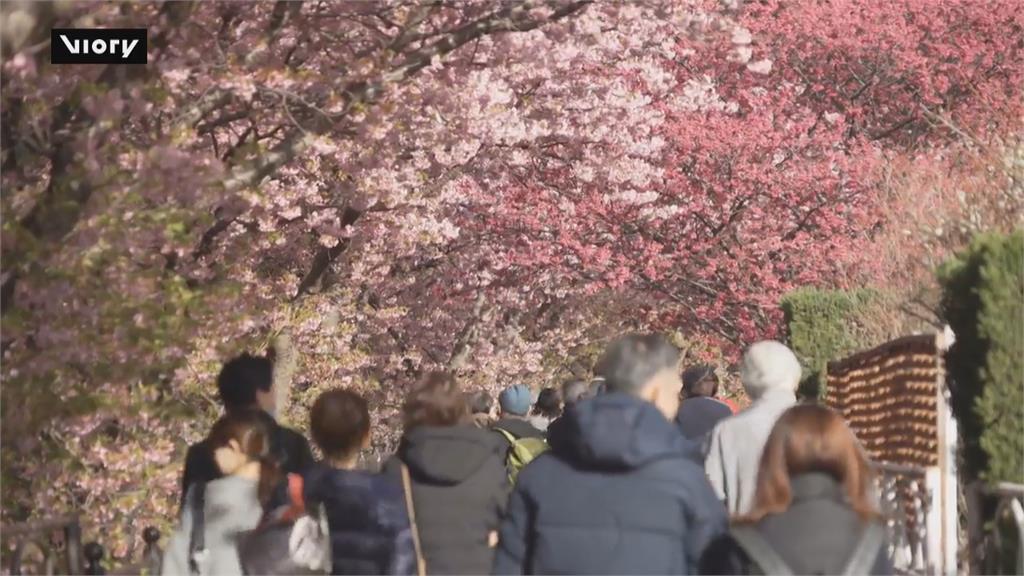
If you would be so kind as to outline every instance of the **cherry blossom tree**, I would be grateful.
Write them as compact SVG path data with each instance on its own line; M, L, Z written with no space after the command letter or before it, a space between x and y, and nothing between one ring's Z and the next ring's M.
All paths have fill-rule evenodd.
M242 350L276 349L288 405L282 417L302 428L311 399L327 387L355 386L372 400L377 452L394 448L400 402L407 384L426 368L454 369L470 386L494 391L516 379L539 385L587 370L602 341L624 329L676 331L699 352L718 346L730 357L749 339L776 333L776 298L791 287L808 284L839 285L877 280L882 267L864 250L890 222L877 181L894 156L936 151L1016 130L1020 112L1020 17L1011 3L950 2L933 11L929 2L729 5L707 2L590 3L570 0L482 2L330 2L8 5L34 24L27 32L3 32L3 433L14 449L3 451L5 519L87 505L112 527L118 559L140 544L129 525L172 520L183 442L199 439L218 412L212 381L223 359ZM54 67L47 62L44 30L58 25L149 26L151 63L145 67Z

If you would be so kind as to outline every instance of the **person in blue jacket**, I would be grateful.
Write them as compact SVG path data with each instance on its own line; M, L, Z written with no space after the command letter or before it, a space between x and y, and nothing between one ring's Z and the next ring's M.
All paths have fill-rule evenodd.
M572 405L548 433L551 450L537 457L521 471L499 533L499 544L493 568L494 574L694 574L704 547L726 529L726 512L692 454L694 446L681 435L673 420L679 407L679 350L660 335L631 335L623 336L609 347L601 364L606 386L605 394Z
M304 472L304 497L307 509L322 504L326 513L330 533L333 574L371 575L376 574L403 575L416 573L416 557L409 516L401 483L390 477L356 469L359 453L370 443L370 419L366 400L354 392L342 389L333 389L321 394L311 408L310 427L314 440L323 453L326 460Z

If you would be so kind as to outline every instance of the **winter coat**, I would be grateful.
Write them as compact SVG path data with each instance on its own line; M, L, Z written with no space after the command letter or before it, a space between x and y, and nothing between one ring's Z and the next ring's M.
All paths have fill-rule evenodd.
M676 422L685 438L702 444L705 436L709 435L718 422L732 415L732 411L728 405L712 397L695 396L685 399L681 404L676 418Z
M402 485L393 478L363 471L334 469L321 464L308 469L304 476L304 500L308 506L320 503L324 505L331 536L332 573L361 575L382 574L416 574L416 557Z
M492 428L499 428L508 432L517 439L522 438L539 438L543 439L545 436L545 432L537 427L530 421L526 419L508 417L504 417L495 422ZM503 438L499 433L495 435Z
M242 571L237 548L237 541L242 533L254 529L262 518L262 510L258 497L258 480L239 476L228 476L210 482L206 485L204 499L204 542L208 557L200 574L221 576L240 575ZM189 551L192 529L192 503L196 490L192 486L187 493L181 516L181 524L171 537L164 554L161 573L166 576L189 576L191 572L189 564Z
M840 574L850 559L864 529L864 525L846 502L842 488L829 474L811 473L797 476L791 479L792 501L787 511L764 518L753 526L795 574ZM761 570L748 556L732 537L723 535L710 545L704 553L701 563L701 574L763 574ZM888 575L893 573L893 567L886 553L887 546L883 544L874 559L870 575Z
M753 501L762 451L775 422L784 411L796 403L795 393L787 390L775 389L766 392L748 408L736 415L722 420L712 431L705 461L705 469L712 486L719 498L725 501L730 514L739 515L749 512Z
M726 515L698 464L692 458L692 444L651 404L624 394L612 393L572 405L548 432L551 450L533 460L519 475L502 528L494 568L494 574L691 574L695 569L703 548L726 527Z
M504 460L508 445L494 432L468 425L447 427L419 427L407 432L403 438L397 454L385 466L385 473L399 480L401 476L401 463L405 463L410 473L415 516L427 572L431 574L484 574L490 571L494 551L489 544L490 532L496 531L507 502L509 488Z
M270 432L271 442L271 450L280 464L282 473L299 473L315 463L308 441L300 433L279 425L272 416L261 411L259 413L263 418ZM207 482L220 478L221 474L205 439L188 448L182 480L181 503L184 503L185 494L195 482Z

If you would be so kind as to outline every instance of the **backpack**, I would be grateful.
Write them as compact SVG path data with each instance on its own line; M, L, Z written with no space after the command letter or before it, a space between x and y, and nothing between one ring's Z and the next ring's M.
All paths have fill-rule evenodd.
M500 428L495 428L511 445L506 460L506 466L509 471L509 477L510 483L514 484L519 472L530 462L535 458L549 449L549 446L546 441L540 438L517 438L509 432Z
M794 573L756 528L748 525L730 527L730 535L765 575L790 576ZM843 576L868 575L884 542L884 533L881 524L871 522L864 530L856 547L847 562L842 572Z
M288 493L290 502L267 515L257 528L242 534L238 543L239 557L244 574L306 575L329 574L332 565L330 534L323 505L312 506L313 512L309 511L303 499L303 484L301 476L288 474Z

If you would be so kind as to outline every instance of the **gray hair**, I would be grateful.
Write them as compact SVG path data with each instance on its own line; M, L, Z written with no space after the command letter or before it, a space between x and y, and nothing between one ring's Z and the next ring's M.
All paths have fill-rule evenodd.
M607 392L622 392L635 395L645 389L655 375L666 369L676 371L680 358L680 350L661 334L629 334L614 341L606 350L598 366L598 373L605 378Z

